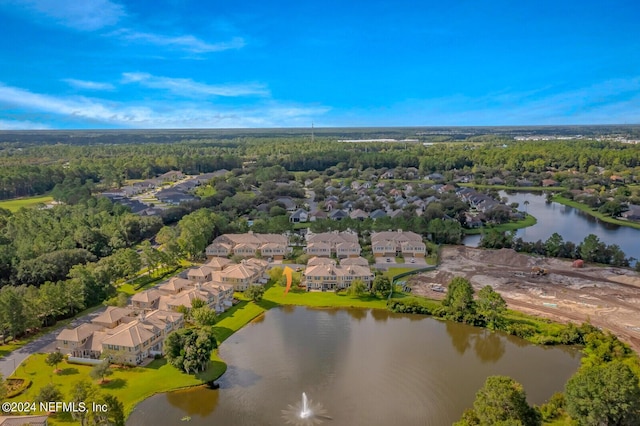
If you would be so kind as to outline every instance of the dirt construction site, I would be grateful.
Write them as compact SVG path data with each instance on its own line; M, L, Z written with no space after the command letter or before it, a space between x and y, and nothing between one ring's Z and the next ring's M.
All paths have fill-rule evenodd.
M511 249L489 250L458 246L443 248L439 267L433 271L413 277L407 282L413 293L435 299L443 299L447 285L454 276L465 276L477 291L488 284L501 294L511 309L562 322L581 323L588 320L595 326L609 330L640 353L640 276L631 270L619 268L585 265L581 268L574 268L571 261L520 254Z

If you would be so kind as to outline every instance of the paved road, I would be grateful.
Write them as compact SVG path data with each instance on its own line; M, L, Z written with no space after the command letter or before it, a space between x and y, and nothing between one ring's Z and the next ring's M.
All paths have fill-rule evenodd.
M19 349L12 352L4 357L0 358L0 373L5 377L9 377L26 358L33 354L38 353L50 352L56 350L56 337L63 328L59 328L31 342ZM72 328L88 322L105 311L105 307L79 318L76 318L71 324L67 326Z

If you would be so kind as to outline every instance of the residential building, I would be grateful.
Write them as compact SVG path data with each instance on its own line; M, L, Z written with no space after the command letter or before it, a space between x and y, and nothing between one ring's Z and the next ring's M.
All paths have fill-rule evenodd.
M397 256L410 257L424 257L426 254L426 245L422 241L422 237L414 232L398 230L397 232L389 231L378 232L371 235L371 240L372 250L375 257L393 257Z
M353 281L359 279L363 281L369 288L374 278L373 274L368 266L352 265L341 265L321 264L307 267L303 274L304 278L303 284L310 290L324 290L345 289L349 287Z
M329 257L332 255L339 257L356 257L360 255L361 251L357 234L348 231L342 232L335 231L315 234L308 231L306 236L307 244L306 253L313 256L320 256Z
M288 251L288 240L286 236L275 234L259 234L251 232L240 234L225 234L218 237L206 248L206 255L209 257L226 257L232 255L237 255L243 257L253 257L259 255L275 259L282 260Z

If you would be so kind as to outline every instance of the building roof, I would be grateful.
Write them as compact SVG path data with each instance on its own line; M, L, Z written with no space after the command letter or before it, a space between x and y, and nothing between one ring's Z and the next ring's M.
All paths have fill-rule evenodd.
M230 259L225 258L221 257L212 257L212 258L208 260L205 264L205 266L212 267L212 268L221 269L233 263Z
M415 241L422 242L422 238L419 234L409 231L397 230L399 231L389 231L375 232L371 234L371 240L372 244L378 241L393 241L399 243L403 241Z
M104 344L128 347L134 347L141 344L146 341L150 340L157 333L159 333L160 329L151 323L146 323L143 321L136 321L129 323L120 325L113 329L112 334L101 342Z
M323 264L308 267L304 272L304 276L318 276L323 277L336 276L349 276L347 275L363 277L366 276L371 276L371 271L369 267L358 265L335 265Z
M134 311L130 308L126 308L116 307L111 306L107 307L106 311L92 320L93 323L111 324L120 320L125 317L134 315Z
M57 339L58 340L68 341L73 342L80 342L89 337L90 337L93 332L102 329L102 327L98 325L94 324L82 324L76 328L70 329L64 329L58 334Z
M344 266L348 265L352 265L369 266L369 264L368 260L362 257L351 257L349 258L341 259L340 264Z
M192 285L191 281L182 278L174 277L168 281L158 286L159 290L175 293L179 292L183 289L188 287Z
M48 424L48 415L20 415L18 416L0 416L0 426L43 426Z
M333 259L325 257L320 257L314 256L309 259L307 263L307 266L312 266L326 264L335 265L336 261Z
M143 291L132 296L131 301L145 303L151 303L156 300L160 298L162 294L158 290L154 289L148 289L150 290Z

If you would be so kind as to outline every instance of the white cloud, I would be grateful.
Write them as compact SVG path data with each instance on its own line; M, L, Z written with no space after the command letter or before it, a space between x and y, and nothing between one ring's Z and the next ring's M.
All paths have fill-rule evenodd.
M48 129L50 128L47 124L30 121L14 120L0 120L0 130L27 130Z
M91 31L114 25L123 18L126 14L124 7L109 0L10 0L11 3L24 6L28 9L50 17L62 25L80 30Z
M239 37L235 37L228 41L215 43L208 43L192 35L168 36L157 34L133 31L128 29L123 29L112 32L111 34L127 41L138 41L151 44L168 47L172 47L187 51L194 53L204 53L215 52L234 49L239 49L245 46L245 42L243 38Z
M110 83L97 82L67 78L62 80L67 83L71 86L78 89L102 91L114 90L116 88Z
M272 101L267 104L221 108L206 102L182 103L172 101L149 103L144 105L126 104L82 97L59 97L36 93L23 89L0 84L0 105L8 105L22 110L24 115L45 113L54 114L67 121L76 120L118 127L143 128L218 128L265 127L283 127L308 125L312 117L316 117L326 113L329 109L325 107L308 107L296 105L289 105Z
M269 91L265 86L260 84L240 84L212 85L196 82L190 79L182 78L172 78L152 75L147 73L123 73L122 83L137 83L145 87L157 89L163 89L182 96L200 97L215 96L233 97L244 96L269 96Z

